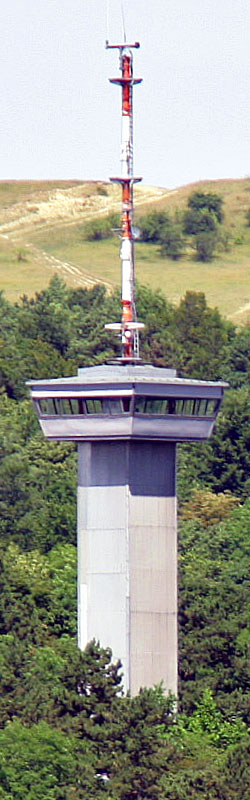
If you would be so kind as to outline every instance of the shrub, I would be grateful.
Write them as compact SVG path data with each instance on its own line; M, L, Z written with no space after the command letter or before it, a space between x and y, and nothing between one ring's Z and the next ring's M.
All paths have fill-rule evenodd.
M186 243L179 225L175 223L167 223L161 230L160 238L161 244L161 255L170 258L174 260L179 260L183 254L185 247Z
M216 231L212 231L208 232L199 233L195 238L195 247L197 256L197 260L205 262L209 262L212 260L216 250L218 242Z
M148 242L157 243L161 241L161 237L162 231L166 226L169 222L169 217L167 213L163 212L152 212L145 216L141 217L138 221L138 226L140 229L140 235L141 241Z
M113 213L109 215L100 219L95 218L85 225L84 232L84 238L88 241L97 241L110 238L113 236L113 228L119 228L120 224L120 218L118 214Z

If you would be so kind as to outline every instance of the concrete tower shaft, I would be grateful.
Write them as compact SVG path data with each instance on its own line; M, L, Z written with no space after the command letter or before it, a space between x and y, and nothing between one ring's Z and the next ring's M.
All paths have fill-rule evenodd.
M73 440L78 443L78 643L82 650L93 637L112 649L114 658L121 658L124 671L124 686L134 694L143 686L152 686L162 680L166 689L177 695L177 539L175 470L177 441L203 441L211 436L226 384L177 378L175 370L132 364L118 364L79 369L78 376L53 380L35 381L30 384L34 405L44 434L48 439Z

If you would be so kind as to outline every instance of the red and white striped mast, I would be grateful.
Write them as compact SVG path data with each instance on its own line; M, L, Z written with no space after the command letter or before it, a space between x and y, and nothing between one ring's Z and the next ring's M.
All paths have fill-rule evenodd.
M138 42L131 44L118 44L110 45L107 40L106 48L119 49L120 57L119 62L121 76L117 78L111 78L110 82L122 87L122 122L121 145L121 177L110 178L112 182L121 184L122 188L121 242L120 254L122 283L121 292L122 318L121 323L107 324L106 328L121 332L122 344L122 361L128 361L139 360L139 344L138 331L145 326L137 322L135 302L135 275L133 229L133 184L142 180L133 176L133 85L140 83L142 79L133 77L133 56L132 49L140 46Z

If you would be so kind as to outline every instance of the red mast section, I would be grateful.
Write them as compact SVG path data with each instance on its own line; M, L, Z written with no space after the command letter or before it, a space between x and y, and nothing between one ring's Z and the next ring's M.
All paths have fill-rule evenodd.
M120 53L120 63L121 77L109 79L111 83L122 86L122 122L121 145L121 177L111 178L112 182L121 184L122 188L121 242L121 247L120 251L122 283L121 292L122 318L121 323L107 324L106 328L121 332L122 344L122 361L138 360L139 356L139 346L138 331L145 326L137 321L135 303L135 278L134 255L133 222L133 189L134 183L141 181L141 178L135 178L133 174L133 85L140 83L142 79L134 79L133 74L133 58L132 49L140 46L138 42L134 44L111 45L106 41L106 48L118 48Z

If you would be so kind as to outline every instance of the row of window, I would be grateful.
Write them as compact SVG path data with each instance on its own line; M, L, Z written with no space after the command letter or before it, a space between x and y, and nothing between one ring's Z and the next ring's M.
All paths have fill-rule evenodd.
M149 415L156 415L163 416L172 414L180 416L205 416L214 417L218 411L219 401L215 399L165 398L153 398L142 396L137 397L109 398L48 398L37 401L40 414L52 416L89 415L105 415L109 416L116 415L120 416L124 414L132 415L136 414Z

